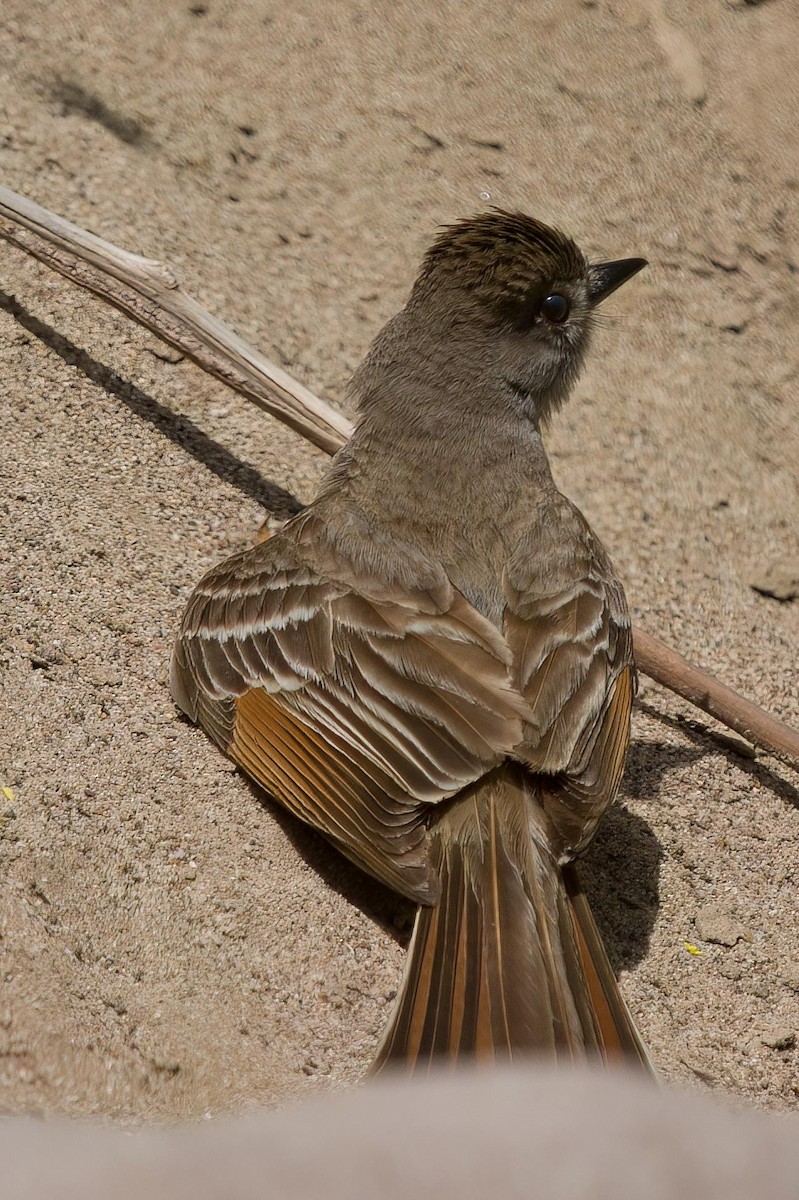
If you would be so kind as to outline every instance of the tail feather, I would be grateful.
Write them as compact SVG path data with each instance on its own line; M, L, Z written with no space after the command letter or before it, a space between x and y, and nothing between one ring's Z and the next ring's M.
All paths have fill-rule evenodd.
M521 769L505 767L456 799L432 829L434 865L442 883L439 905L419 908L400 992L374 1068L379 1070L389 1062L402 1062L411 1071L462 1058L506 1060L533 1053L569 1060L620 1055L648 1066L646 1054L618 989L588 905L571 867L563 874L547 845L544 816L531 781Z
M645 1046L620 991L603 942L575 868L569 865L563 871L566 900L582 970L583 990L588 999L590 1016L595 1026L597 1044L605 1061L633 1063L654 1074L654 1069Z

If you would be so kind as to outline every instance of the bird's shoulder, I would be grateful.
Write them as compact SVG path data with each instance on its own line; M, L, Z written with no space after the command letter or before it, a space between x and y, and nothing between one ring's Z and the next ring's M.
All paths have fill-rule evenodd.
M507 560L503 575L503 589L508 606L521 617L529 604L536 606L549 597L564 596L583 585L605 595L614 615L621 619L626 617L627 609L622 585L607 550L577 505L553 488L541 495L529 507Z
M457 592L440 561L404 539L387 523L373 520L354 502L311 504L266 540L231 556L210 570L199 582L188 605L183 625L184 632L200 632L192 623L202 611L204 626L223 631L234 613L239 622L266 624L285 619L293 597L312 607L328 605L345 595L356 595L378 604L397 605L431 615L446 615L457 601ZM274 609L275 597L280 597L279 609Z
M372 520L354 504L340 503L311 504L269 539L224 561L205 575L188 601L178 637L179 646L199 641L204 644L203 664L213 654L209 643L261 644L277 640L284 654L311 629L314 633L313 675L322 676L334 670L336 657L365 637L382 643L411 638L433 656L460 657L463 669L468 661L486 685L490 682L506 693L510 654L502 632L465 598L436 559L402 538L387 525ZM303 672L292 682L283 672L282 686L297 686L310 675ZM255 677L241 671L242 681L232 692L256 683Z

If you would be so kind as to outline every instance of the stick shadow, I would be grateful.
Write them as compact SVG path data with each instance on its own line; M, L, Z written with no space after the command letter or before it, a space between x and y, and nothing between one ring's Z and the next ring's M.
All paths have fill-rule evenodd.
M0 308L8 312L25 329L45 345L67 364L78 369L93 383L121 402L139 419L149 424L174 444L184 450L220 479L233 486L277 517L288 518L303 507L293 495L262 476L256 469L238 458L222 445L207 435L188 418L174 412L71 342L56 330L28 311L15 297L0 290Z
M697 757L720 756L757 780L758 784L769 790L781 800L799 809L799 789L774 771L765 758L749 758L725 743L700 721L663 712L655 706L639 700L636 706L649 717L670 728L678 731L698 749Z

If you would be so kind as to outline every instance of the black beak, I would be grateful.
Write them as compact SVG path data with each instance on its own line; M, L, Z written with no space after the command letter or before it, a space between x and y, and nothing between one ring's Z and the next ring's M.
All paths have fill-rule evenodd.
M595 264L589 267L589 298L593 306L597 305L634 275L647 265L647 260L640 258L631 258L615 261Z

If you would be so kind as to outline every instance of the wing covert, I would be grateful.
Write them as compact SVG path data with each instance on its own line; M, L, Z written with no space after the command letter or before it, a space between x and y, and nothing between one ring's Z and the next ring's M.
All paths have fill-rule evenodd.
M172 684L174 699L244 770L294 812L330 837L359 865L414 900L434 901L436 885L427 867L426 810L480 777L518 744L527 708L510 679L510 653L501 634L454 589L444 575L422 578L418 587L381 582L372 589L370 573L360 575L350 560L331 563L313 514L305 511L272 539L227 561L204 577L188 603L172 660Z
M554 777L544 805L561 841L562 857L569 858L584 848L618 789L627 752L631 706L635 683L630 624L624 593L605 550L578 511L563 497L560 503L541 512L511 558L503 580L506 599L504 631L513 656L515 680L532 713L516 752L535 772Z

